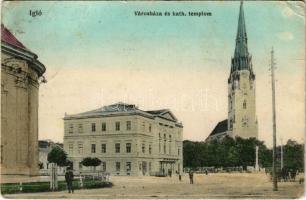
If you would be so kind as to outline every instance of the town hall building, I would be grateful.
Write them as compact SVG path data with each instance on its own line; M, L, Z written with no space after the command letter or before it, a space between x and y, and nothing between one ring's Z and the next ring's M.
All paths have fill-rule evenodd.
M64 149L68 154L68 159L73 162L73 168L77 173L81 172L84 173L90 171L90 168L83 166L80 162L86 157L94 157L99 158L102 162L100 166L96 167L96 171L107 172L113 175L131 175L135 176L142 175L166 175L170 173L174 174L182 172L183 166L183 147L182 143L183 135L183 126L173 114L170 110L166 109L149 111L145 111L132 104L118 103L111 105L102 107L98 109L78 114L64 116Z
M253 71L252 61L252 57L248 50L248 41L245 22L243 6L243 2L241 2L239 15L238 26L234 56L231 60L231 67L230 74L228 80L228 118L218 123L206 140L207 141L212 141L210 140L221 138L227 135L231 137L235 137L238 136L244 138L249 138L251 137L258 138L258 124L256 114L256 106L255 83L255 75Z

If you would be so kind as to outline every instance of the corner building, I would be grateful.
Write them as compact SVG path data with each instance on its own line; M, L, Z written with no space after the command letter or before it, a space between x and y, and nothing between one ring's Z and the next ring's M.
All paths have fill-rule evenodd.
M98 157L102 162L100 166L96 167L96 171L108 172L112 175L131 175L135 176L142 175L166 175L171 172L173 174L182 172L183 166L183 147L182 143L183 133L183 125L176 118L171 111L167 109L150 111L144 111L131 104L118 103L94 110L74 115L65 115L64 120L64 150L68 153L68 157L73 163L73 169L79 172L85 172L91 170L79 163L86 157Z

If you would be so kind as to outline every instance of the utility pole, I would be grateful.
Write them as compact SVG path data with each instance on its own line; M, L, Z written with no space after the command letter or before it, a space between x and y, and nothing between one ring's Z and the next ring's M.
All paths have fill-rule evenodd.
M281 169L283 169L283 147L282 138L280 138L281 144Z
M273 120L273 163L272 167L273 185L273 191L278 191L276 171L276 121L275 96L275 80L274 71L275 67L274 56L273 46L271 52L271 68L272 76L271 74L272 82L272 102Z

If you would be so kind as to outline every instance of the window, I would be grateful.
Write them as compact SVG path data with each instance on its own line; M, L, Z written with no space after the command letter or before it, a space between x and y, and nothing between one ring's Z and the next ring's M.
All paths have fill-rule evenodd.
M116 162L116 171L119 172L120 170L120 162Z
M120 153L120 143L116 143L115 146L115 151L116 153Z
M161 134L159 132L159 153L161 153Z
M84 125L80 124L78 126L78 132L81 133L83 132L83 126Z
M127 121L126 124L126 130L131 130L131 121Z
M73 144L71 142L68 147L68 151L71 155L73 152Z
M142 153L145 153L145 144L142 144Z
M130 153L131 151L131 143L126 143L126 153Z
M96 144L91 144L91 153L96 153Z
M79 162L79 168L81 171L83 164L82 166L81 162Z
M126 162L126 171L129 172L131 171L131 162Z
M83 145L84 144L80 143L78 145L78 154L82 155L83 153Z
M172 137L173 136L169 135L169 154L171 154L171 145Z
M116 122L115 125L115 129L116 131L120 131L120 122Z
M143 122L142 125L142 131L145 131L145 122Z
M149 148L149 154L153 153L152 152L152 147L150 143Z
M180 156L180 148L178 148L178 156Z
M106 153L106 144L101 144L101 153Z
M94 123L91 124L92 132L95 132L96 130L96 124Z
M166 154L166 134L164 134L164 154Z
M106 131L106 123L104 121L102 124L102 130L103 132Z
M107 162L103 161L101 163L101 169L104 173L106 170L106 163Z
M150 123L149 125L149 132L153 131L152 130L152 127Z
M244 100L243 105L243 109L246 109L246 100Z
M68 132L71 134L73 133L73 124L71 124L70 123Z
M149 172L151 172L151 162L149 162Z

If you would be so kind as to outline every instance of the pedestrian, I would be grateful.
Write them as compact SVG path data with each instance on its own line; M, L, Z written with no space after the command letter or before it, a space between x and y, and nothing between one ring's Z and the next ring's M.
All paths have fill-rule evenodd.
M193 184L193 172L190 170L189 172L190 184Z
M72 170L69 168L68 168L65 174L65 178L67 185L68 193L72 193L70 192L74 193L73 187L72 184L74 176Z
M80 187L83 188L83 178L81 172L80 173L80 178L79 176L80 182Z
M179 181L181 181L181 174L179 172Z

